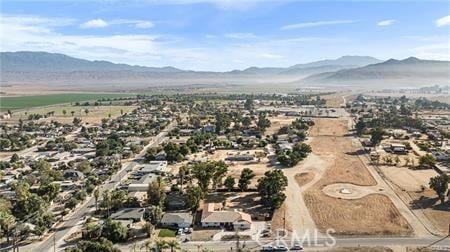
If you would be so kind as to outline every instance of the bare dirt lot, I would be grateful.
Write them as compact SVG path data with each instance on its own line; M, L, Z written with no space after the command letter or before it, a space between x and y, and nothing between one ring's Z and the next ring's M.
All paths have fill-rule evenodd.
M296 182L298 183L300 187L305 185L306 184L310 182L314 179L315 175L315 173L313 172L304 172L302 173L296 174L295 177Z
M52 106L36 108L27 109L27 110L14 113L12 117L9 121L13 122L17 122L19 119L26 120L30 114L39 114L43 115L50 112L54 112L54 115L47 118L41 120L53 121L57 121L63 123L71 123L74 117L81 118L83 122L95 124L99 124L103 118L108 118L109 114L113 118L120 116L121 112L126 113L131 111L138 107L134 106L81 106L63 105L58 106ZM88 113L84 113L87 108ZM64 116L63 111L67 111ZM73 117L72 114L72 110L73 112Z
M432 169L422 170L415 170L405 167L385 166L381 166L383 173L393 182L404 190L409 191L420 191L422 188L422 186L427 187L431 177L434 177L438 175L438 173Z
M376 185L376 182L359 158L355 152L351 139L348 137L344 137L347 133L347 120L327 119L318 119L313 127L310 134L313 138L310 144L314 153L326 160L329 167L320 181L323 186L334 183L350 183L358 185L369 186Z
M260 197L257 192L218 192L209 194L205 200L205 202L210 203L220 203L224 204L224 209L230 209L237 210L248 213L254 217L263 214L267 213L268 209L264 207L260 202Z
M409 195L414 199L411 203L412 208L422 209L422 210L425 215L433 224L437 228L444 234L446 234L450 225L450 204L448 200L444 205L440 204L434 191L430 189L426 189L425 191L421 192L408 192Z
M327 185L337 183L349 183L362 186L372 186L376 185L376 181L358 157L358 154L352 143L351 137L345 137L348 133L348 121L340 119L318 119L310 134L312 136L311 145L314 153L326 161L327 166L324 174L320 180L307 190L304 193L305 202L318 228L323 231L329 228L334 228L338 234L395 234L399 235L411 233L411 229L406 220L404 219L388 197L380 194L372 194L359 199L349 200L334 198L325 195L321 190Z
M287 117L283 115L279 115L279 116L268 117L268 118L271 122L271 126L266 130L265 135L271 135L277 132L281 127L290 125L295 119L294 117Z
M270 170L270 163L268 159L264 157L259 160L259 162L257 158L253 161L231 161L233 162L225 161L228 165L228 175L230 175L236 179L236 181L240 178L241 173L244 168L249 168L255 173L255 177L251 181L250 187L255 187L259 178L263 177L266 171ZM226 157L240 154L253 155L257 152L265 152L261 149L256 149L252 150L245 151L227 150L216 150L215 153L207 157L211 160L225 160Z

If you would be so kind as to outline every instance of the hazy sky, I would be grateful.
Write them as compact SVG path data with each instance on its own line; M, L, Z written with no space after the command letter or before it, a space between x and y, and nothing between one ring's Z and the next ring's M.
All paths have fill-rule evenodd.
M3 0L1 4L0 29L0 51L18 51L23 50L57 52L77 57L151 66L164 66L169 65L185 69L202 70L223 70L240 69L252 66L285 66L328 58L336 58L343 55L370 55L381 59L415 57L430 59L450 59L450 1L311 1L213 0L136 0L126 1L114 0L94 1L80 0L76 1L56 0L51 1L23 0Z

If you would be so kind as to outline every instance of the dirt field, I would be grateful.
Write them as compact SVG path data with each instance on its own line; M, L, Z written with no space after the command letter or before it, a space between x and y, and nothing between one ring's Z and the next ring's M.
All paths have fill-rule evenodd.
M329 107L339 107L342 105L343 105L344 100L345 99L341 98L349 93L334 93L336 94L326 95L322 97L322 98L326 100L326 105Z
M450 224L450 204L448 201L443 205L438 201L436 193L432 189L427 189L423 192L408 192L409 195L414 199L411 203L412 207L422 209L425 215L433 224L436 227L444 234L448 233L448 229Z
M383 173L393 182L404 190L413 192L414 191L420 191L422 186L427 188L431 177L435 177L439 174L435 171L430 169L428 170L413 170L405 167L385 166L381 166Z
M66 105L62 106L53 106L38 108L27 109L26 111L22 111L14 113L12 117L11 122L18 121L19 119L26 120L30 114L45 114L51 111L55 111L55 115L42 120L54 120L58 121L62 123L70 123L73 121L73 117L79 117L85 122L96 124L100 123L102 118L107 118L110 113L112 118L114 118L121 115L121 109L125 113L129 112L138 107L135 106L77 106ZM66 115L62 114L64 109L66 111ZM88 109L88 114L85 113L85 109ZM74 116L72 116L71 111L74 111Z
M283 115L278 115L280 116L272 117L268 117L268 118L271 122L271 126L266 130L265 135L271 135L277 132L281 127L290 125L295 119L296 118L291 117L287 117Z
M262 206L260 202L260 198L257 192L218 192L216 193L211 193L206 197L205 202L209 203L211 202L216 203L220 203L224 204L224 209L233 209L241 211L248 213L253 216L257 216L260 214L265 214L269 210Z
M256 176L252 180L250 186L256 186L257 180L264 175L266 171L270 170L270 164L268 158L261 158L258 163L258 160L252 161L235 161L231 162L227 161L225 162L229 165L228 170L228 175L230 175L236 179L236 182L240 176L243 169L246 168L252 169ZM209 160L225 160L226 157L238 154L248 154L252 155L256 152L263 152L263 149L256 149L254 150L245 151L225 150L216 150L214 154L208 156Z
M303 186L313 180L315 173L311 172L302 172L304 173L300 173L296 175L295 174L295 179L301 188L302 185Z
M326 160L329 166L326 172L318 184L324 185L323 186L334 183L350 183L358 185L369 186L376 185L376 182L358 157L352 143L351 138L343 137L347 132L347 120L327 119L318 119L313 127L310 134L313 138L310 144L314 153Z
M318 119L311 131L312 140L311 145L314 153L326 161L327 167L325 172L322 178L304 193L305 202L318 228L323 231L329 228L334 228L338 234L408 234L412 231L407 222L400 214L388 197L378 194L373 194L360 199L350 200L344 200L327 196L322 192L322 188L329 184L340 183L349 183L362 186L371 186L376 185L376 182L359 158L354 148L350 137L346 137L348 124L347 120L331 119Z

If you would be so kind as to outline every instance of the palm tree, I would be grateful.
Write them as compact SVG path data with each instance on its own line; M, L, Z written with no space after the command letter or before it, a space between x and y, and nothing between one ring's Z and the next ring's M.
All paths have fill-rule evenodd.
M95 204L96 208L96 213L98 210L98 199L100 195L99 189L97 187L94 191Z
M162 240L158 240L157 242L156 240L156 251L159 252L163 250L163 249L168 247L168 245L166 241Z
M72 116L73 117L75 113L75 112L76 111L72 111L70 112Z
M67 112L66 110L62 110L63 115L66 116Z
M177 241L176 240L172 240L168 242L167 241L167 246L171 247L170 248L171 252L173 252L178 249L180 248L180 247Z

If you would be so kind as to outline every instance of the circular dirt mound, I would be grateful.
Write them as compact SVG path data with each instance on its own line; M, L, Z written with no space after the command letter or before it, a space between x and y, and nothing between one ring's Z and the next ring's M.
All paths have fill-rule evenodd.
M380 187L376 186L360 186L352 184L344 183L335 183L337 184L333 184L325 186L322 190L326 195L337 198L348 199L358 199L373 193L379 193L382 191Z

